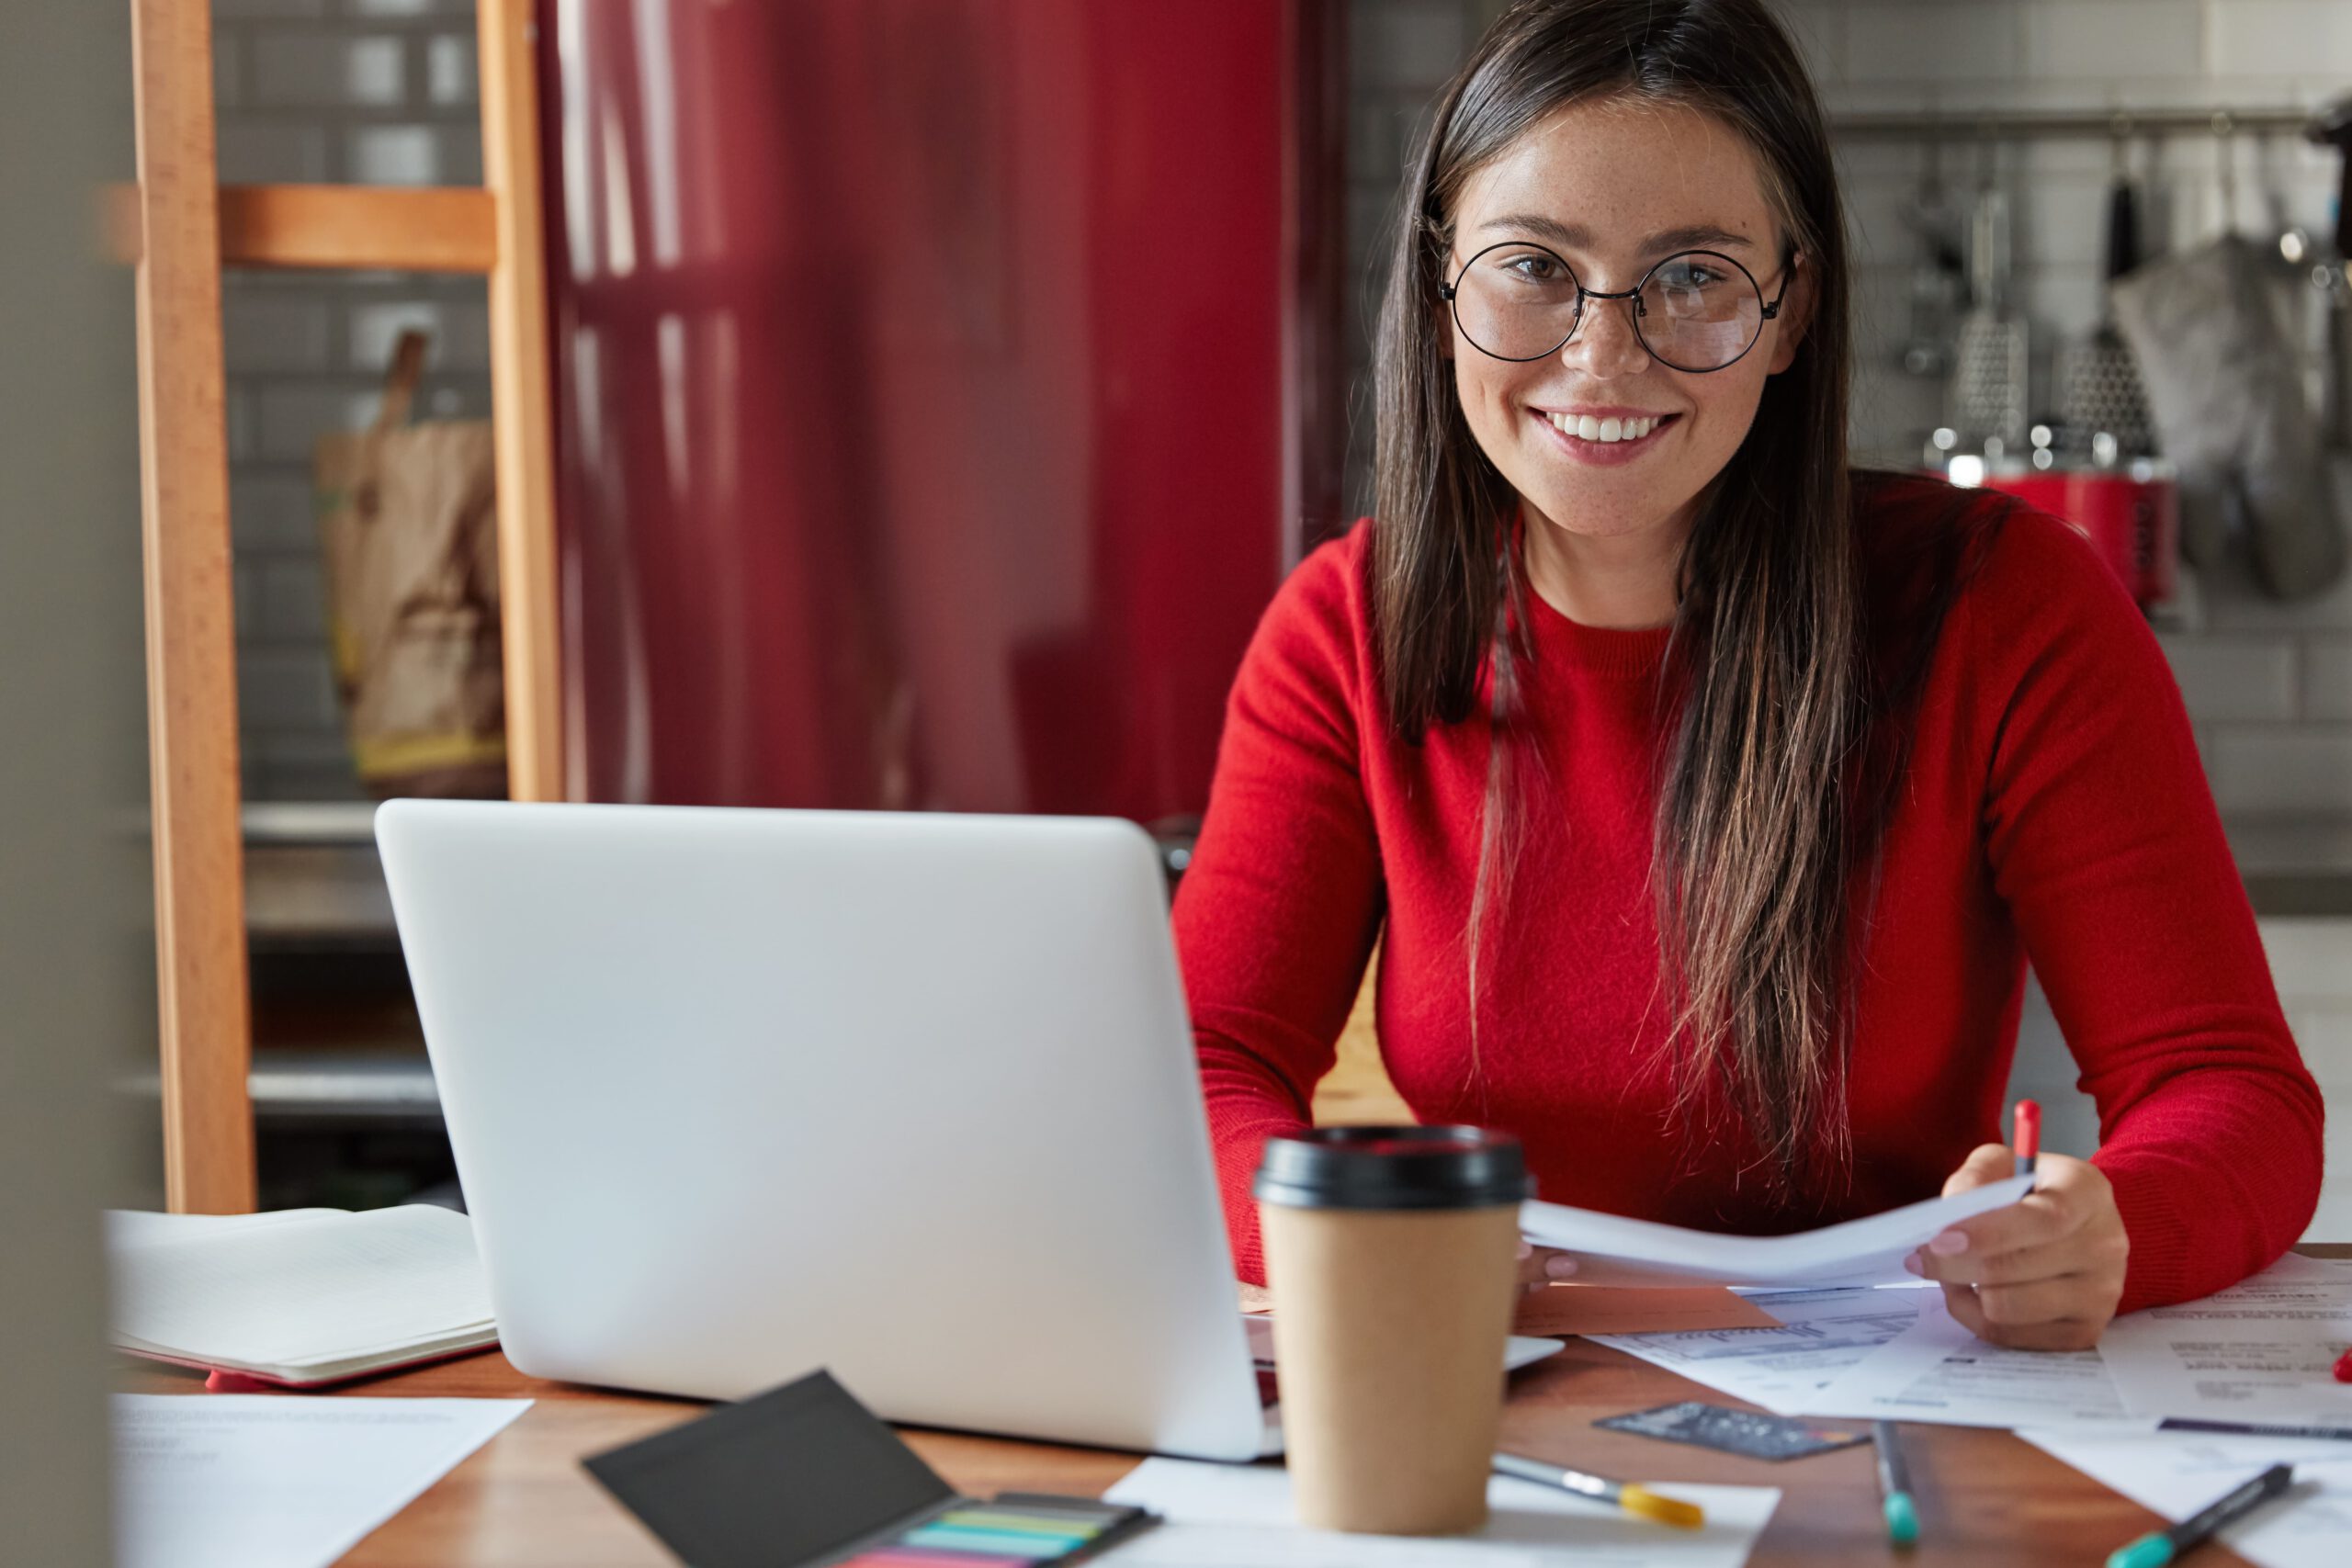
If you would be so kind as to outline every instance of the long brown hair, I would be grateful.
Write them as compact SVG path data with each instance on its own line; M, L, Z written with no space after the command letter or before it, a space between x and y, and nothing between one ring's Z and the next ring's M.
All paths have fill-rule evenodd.
M1744 135L1757 155L1785 254L1802 254L1815 295L1793 365L1769 380L1747 438L1702 494L1681 558L1679 602L1659 694L1676 703L1659 773L1652 871L1680 1098L1687 1111L1721 1088L1781 1182L1845 1160L1851 878L1867 847L1850 784L1870 717L1846 438L1849 344L1845 226L1823 116L1795 49L1760 0L1524 0L1498 18L1440 98L1403 190L1376 346L1375 511L1371 594L1383 701L1393 729L1409 741L1473 714L1485 671L1494 741L1466 942L1474 1075L1482 931L1505 902L1532 748L1514 744L1521 663L1532 657L1510 486L1475 442L1441 353L1438 291L1459 196L1469 178L1539 121L1569 103L1620 96L1699 107Z

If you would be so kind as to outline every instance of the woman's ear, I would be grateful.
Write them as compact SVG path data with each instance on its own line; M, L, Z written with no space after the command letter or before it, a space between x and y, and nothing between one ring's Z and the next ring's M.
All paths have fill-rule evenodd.
M1768 366L1768 374L1776 375L1790 367L1808 329L1817 296L1815 270L1807 264L1808 259L1800 253L1789 263L1789 276L1779 311L1774 318L1775 338Z

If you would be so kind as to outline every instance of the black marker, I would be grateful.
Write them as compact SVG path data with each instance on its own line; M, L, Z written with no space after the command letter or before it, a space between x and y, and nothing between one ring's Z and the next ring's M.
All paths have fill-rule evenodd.
M2107 1560L2107 1568L2163 1568L2217 1532L2287 1490L2294 1481L2291 1464L2276 1464L2170 1529L2151 1533L2116 1550Z

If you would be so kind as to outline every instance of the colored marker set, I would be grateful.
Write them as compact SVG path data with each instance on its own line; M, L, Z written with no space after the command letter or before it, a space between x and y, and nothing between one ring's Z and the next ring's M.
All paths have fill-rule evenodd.
M1068 1562L1102 1551L1159 1521L1148 1511L1087 1499L1008 1492L988 1502L961 1495L830 1374L820 1371L785 1386L708 1413L582 1462L589 1472L684 1562L697 1568L1020 1568Z
M1063 1562L1108 1547L1157 1521L1155 1517L1138 1507L1107 1505L1086 1499L1031 1494L1003 1494L988 1503L971 1502L936 1513L891 1540L841 1561L841 1568L1026 1568L1030 1565Z

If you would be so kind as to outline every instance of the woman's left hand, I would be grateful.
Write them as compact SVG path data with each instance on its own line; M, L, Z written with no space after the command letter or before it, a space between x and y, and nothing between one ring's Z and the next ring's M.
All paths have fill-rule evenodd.
M2115 1313L2124 1283L2128 1239L2109 1180L2093 1164L2065 1156L2042 1154L2037 1163L2035 1189L2012 1206L1974 1217L1939 1234L1905 1262L1910 1271L1941 1283L1951 1315L1984 1341L2014 1348L2076 1350L2093 1348ZM2008 1177L2014 1168L2013 1151L1998 1144L1978 1146L1944 1186L1948 1197Z

